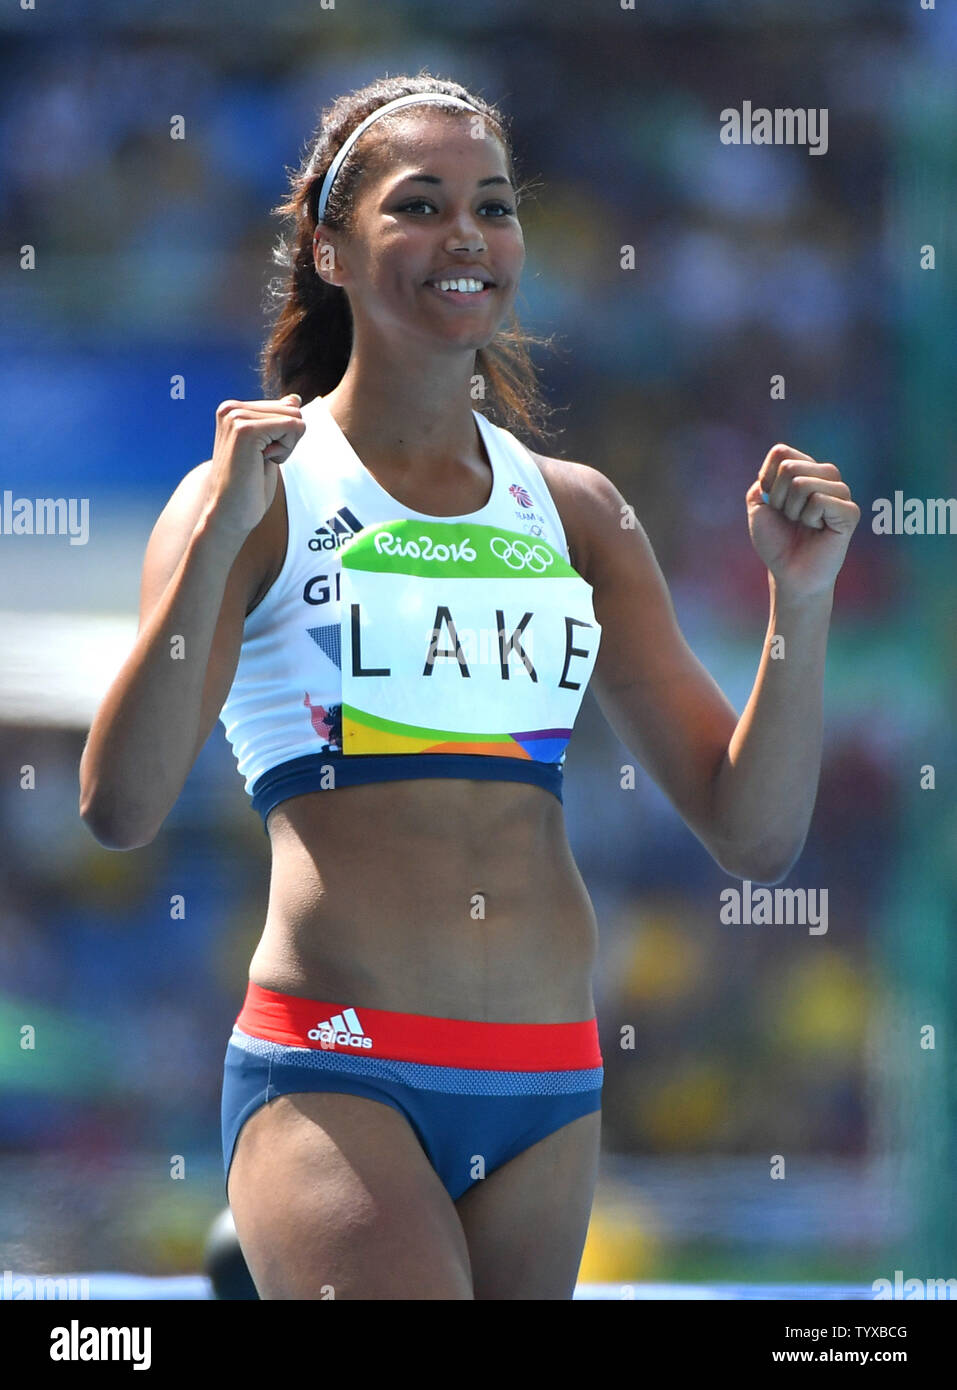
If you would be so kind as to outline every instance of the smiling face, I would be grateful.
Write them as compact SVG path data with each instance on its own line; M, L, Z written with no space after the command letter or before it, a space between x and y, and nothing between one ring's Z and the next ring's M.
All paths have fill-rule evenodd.
M360 178L352 226L348 233L319 226L314 248L317 270L328 282L341 286L348 295L358 339L370 330L404 348L412 337L472 350L488 345L512 307L524 261L524 242L505 150L488 122L483 138L472 138L472 118L431 111L405 113L381 133L375 152L363 149L371 168ZM439 288L439 282L480 279L486 288ZM321 258L324 243L335 247L331 269ZM361 140L372 139L377 133L374 126Z

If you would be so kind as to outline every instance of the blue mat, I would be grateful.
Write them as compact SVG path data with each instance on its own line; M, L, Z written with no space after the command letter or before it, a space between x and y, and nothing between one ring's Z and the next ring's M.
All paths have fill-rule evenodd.
M17 1280L28 1280L35 1298L82 1300L181 1300L209 1300L213 1298L210 1280L201 1274L165 1277L142 1276L120 1272L95 1272L57 1275L25 1275L16 1273L4 1274L0 1282L0 1301L23 1299L28 1289L17 1287ZM88 1292L83 1284L87 1280Z
M88 1280L89 1300L211 1300L213 1296L209 1279L201 1275L154 1277L112 1272L96 1272L85 1274L59 1275L5 1275L0 1284L0 1301L27 1293L27 1286L16 1287L17 1279L28 1279L31 1292L42 1296L82 1299L86 1294L80 1280ZM618 1301L669 1300L874 1300L874 1292L869 1286L744 1284L661 1284L637 1282L633 1284L579 1284L575 1290L574 1300L613 1300Z
M593 1299L626 1301L631 1300L694 1300L698 1301L729 1300L874 1300L874 1292L869 1286L741 1284L722 1284L710 1285L637 1283L620 1285L598 1284L579 1284L576 1288L574 1299L588 1300Z

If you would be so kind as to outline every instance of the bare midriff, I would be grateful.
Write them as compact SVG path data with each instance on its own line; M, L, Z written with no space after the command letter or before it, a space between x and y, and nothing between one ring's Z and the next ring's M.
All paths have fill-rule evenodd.
M532 784L451 779L426 779L360 785L305 794L282 802L268 815L272 868L266 925L248 972L261 987L343 1005L490 1022L571 1022L593 1018L592 974L597 947L597 924L593 907L567 841L562 804L550 793Z

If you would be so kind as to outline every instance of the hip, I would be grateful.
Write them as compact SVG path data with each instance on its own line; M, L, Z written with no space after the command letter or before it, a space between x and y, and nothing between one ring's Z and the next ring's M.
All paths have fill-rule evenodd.
M559 915L540 910L487 916L424 914L418 921L394 920L388 914L332 920L324 913L269 916L249 967L249 981L261 988L313 1000L361 1001L368 1008L491 1023L560 1023L586 1020L595 1014L591 983L597 954L597 928L593 911L568 912L567 905Z

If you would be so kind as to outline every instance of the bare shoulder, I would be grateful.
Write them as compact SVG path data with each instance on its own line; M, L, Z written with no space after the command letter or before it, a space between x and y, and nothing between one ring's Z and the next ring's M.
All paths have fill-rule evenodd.
M609 527L619 530L627 504L615 484L598 469L588 464L540 455L529 449L530 454L540 469L560 516L568 543L573 567L590 583L594 584L596 577L595 561L604 548L602 538L607 536Z

